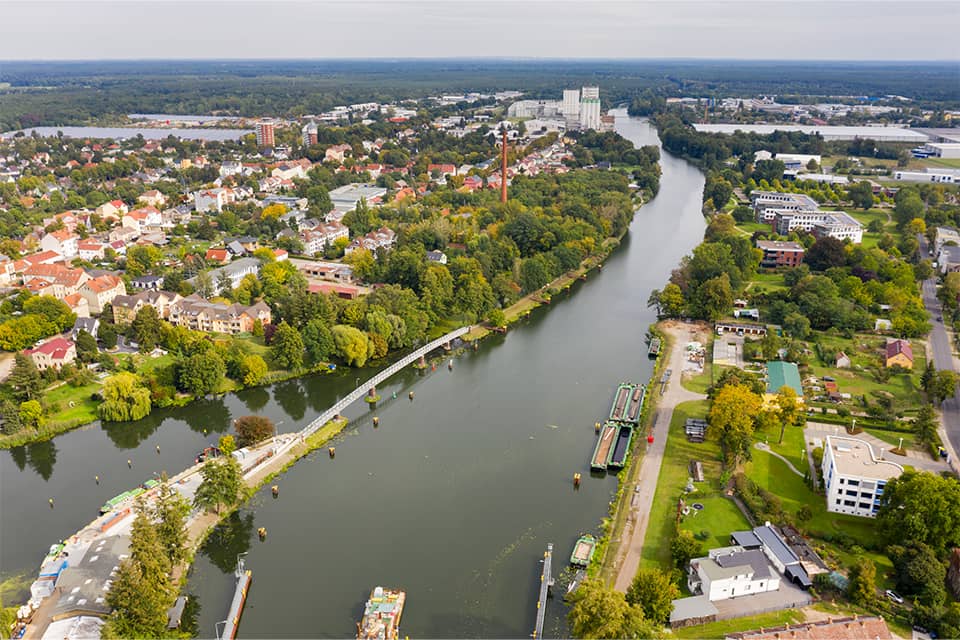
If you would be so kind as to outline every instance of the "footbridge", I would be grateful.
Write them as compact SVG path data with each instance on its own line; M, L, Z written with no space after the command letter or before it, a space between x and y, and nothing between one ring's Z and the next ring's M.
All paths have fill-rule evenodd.
M472 327L466 326L452 331L437 339L419 348L380 372L359 386L335 404L304 428L300 433L305 437L309 436L340 414L346 407L363 397L369 390L374 389L381 383L404 368L433 350L448 344L453 340L469 332Z
M545 618L545 611L550 589L554 585L554 580L552 576L552 563L553 543L548 543L547 548L542 561L542 569L537 606L535 628L531 636L534 640L538 640L542 637Z

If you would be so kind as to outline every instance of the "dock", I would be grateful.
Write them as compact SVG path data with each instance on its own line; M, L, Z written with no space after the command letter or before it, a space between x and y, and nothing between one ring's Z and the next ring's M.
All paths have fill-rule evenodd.
M606 422L600 432L591 462L591 469L602 471L606 469L610 455L614 445L618 431L618 425L610 422Z
M247 595L252 579L252 574L250 570L245 570L244 563L242 558L238 558L237 568L235 570L236 582L235 592L228 612L227 619L223 622L224 626L222 635L218 634L217 636L219 640L233 640L236 636L237 631Z
M549 542L542 561L542 572L540 582L539 595L537 606L535 628L531 636L535 640L542 637L545 615L546 604L550 588L554 585L554 580L552 576L552 558L553 544Z

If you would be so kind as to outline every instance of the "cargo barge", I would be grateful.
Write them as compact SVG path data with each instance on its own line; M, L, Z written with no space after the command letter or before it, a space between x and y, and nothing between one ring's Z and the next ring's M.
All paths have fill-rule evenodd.
M609 422L604 424L600 432L591 462L591 469L600 471L605 470L618 432L618 425Z
M618 387L609 416L610 420L619 421L624 420L630 395L633 385L626 383L621 383Z
M642 406L645 396L645 387L642 385L635 385L628 407L626 421L635 425L639 423L639 419Z
M589 534L585 534L578 539L570 556L570 564L584 568L588 566L594 554L597 542L596 538Z
M651 358L655 358L659 355L661 348L661 339L656 337L651 339L648 351L648 356Z
M619 425L618 433L615 445L610 455L607 465L610 468L623 468L628 458L633 432L633 427L625 424Z
M362 619L357 624L357 640L397 640L399 636L399 626L405 602L405 592L398 590L392 590L377 586L371 593L370 599L366 603Z
M127 500L132 499L158 486L159 482L155 479L151 479L132 490L122 493L107 501L100 509L100 514L105 514L113 510L120 504Z

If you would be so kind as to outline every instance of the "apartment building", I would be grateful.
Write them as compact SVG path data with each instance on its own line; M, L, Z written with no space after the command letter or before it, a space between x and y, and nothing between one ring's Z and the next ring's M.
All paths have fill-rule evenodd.
M865 517L875 517L880 506L885 485L892 479L900 476L904 470L901 465L883 459L883 449L877 455L870 444L859 439L840 436L826 436L822 466L823 478L826 489L827 511Z

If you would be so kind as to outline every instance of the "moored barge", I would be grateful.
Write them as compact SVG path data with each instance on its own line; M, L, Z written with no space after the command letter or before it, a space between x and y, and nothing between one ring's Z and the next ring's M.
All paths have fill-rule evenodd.
M607 421L603 426L599 434L597 442L593 456L591 460L591 469L598 470L605 470L618 433L618 425Z

